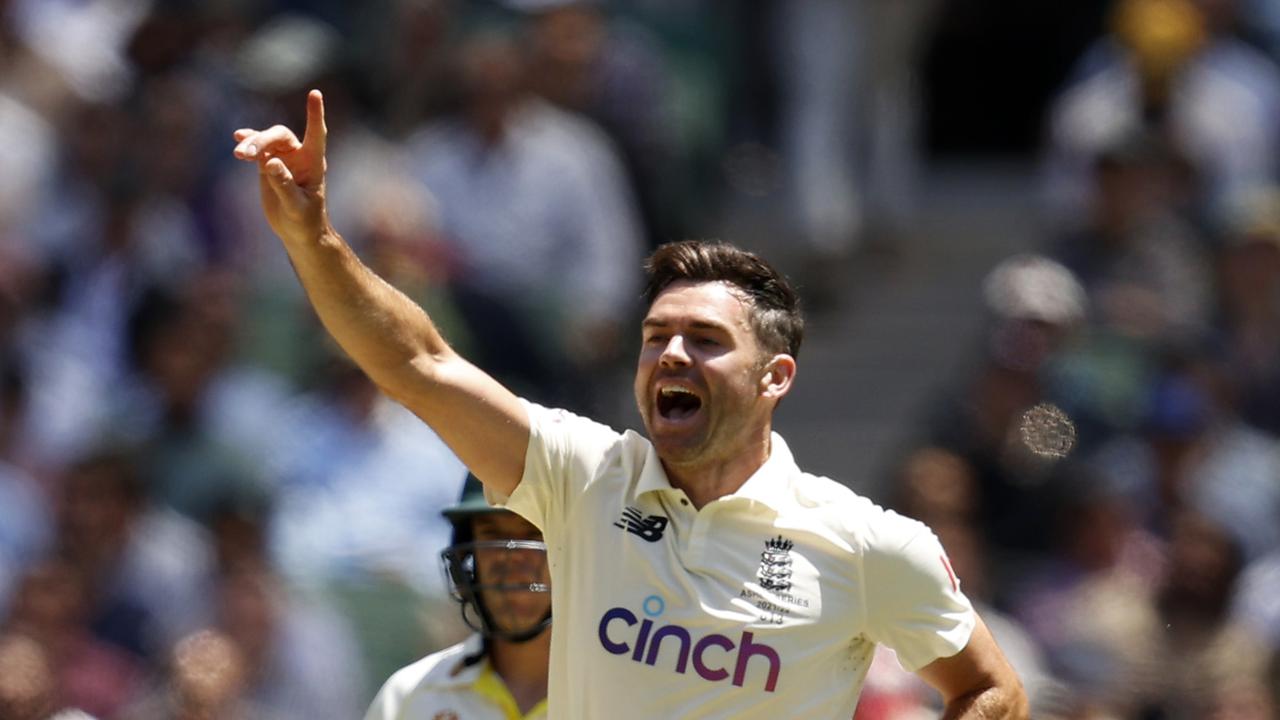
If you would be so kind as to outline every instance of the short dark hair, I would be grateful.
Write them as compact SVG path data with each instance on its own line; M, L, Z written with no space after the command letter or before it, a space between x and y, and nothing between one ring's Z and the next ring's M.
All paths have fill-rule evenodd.
M741 292L749 303L749 316L751 325L761 346L770 353L786 353L794 357L798 355L804 332L804 322L798 295L781 273L759 256L722 241L688 240L661 245L645 262L647 281L644 297L649 307L665 288L678 281L711 282L726 282Z

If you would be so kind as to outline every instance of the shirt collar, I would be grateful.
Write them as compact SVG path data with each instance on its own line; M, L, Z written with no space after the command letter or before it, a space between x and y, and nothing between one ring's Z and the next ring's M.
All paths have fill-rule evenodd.
M634 492L634 498L650 492L658 492L674 490L652 443L646 441L647 448L646 454Z
M502 680L490 666L486 665L484 670L472 688L474 692L488 700L499 708L507 720L524 720L528 718L545 717L546 713L546 698L533 705L527 714L521 714L516 700Z
M508 720L517 720L545 716L546 700L542 700L530 709L529 713L521 715L516 702L510 691L494 670L487 656L469 666L463 665L465 658L472 656L483 648L483 638L479 635L474 635L466 640L462 656L456 659L450 672L433 684L437 689L454 688L468 688L497 706Z
M764 464L735 492L727 497L760 502L774 509L779 509L784 495L798 469L792 454L783 438L774 431L771 435L770 455ZM646 458L634 491L635 497L651 492L674 491L653 445L649 442Z
M483 649L483 638L478 634L470 636L464 643L463 651L453 662L448 672L441 677L434 683L437 688L471 687L490 665L487 656L469 666L464 664L466 658L472 657Z
M780 510L785 496L792 483L794 477L799 471L792 454L782 437L776 433L771 433L770 456L762 466L756 470L731 497L760 502L775 510Z

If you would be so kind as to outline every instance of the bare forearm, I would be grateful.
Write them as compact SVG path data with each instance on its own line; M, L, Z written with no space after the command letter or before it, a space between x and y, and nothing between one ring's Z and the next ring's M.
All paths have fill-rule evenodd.
M379 385L394 395L405 391L404 385L412 378L421 377L421 358L442 357L452 352L431 320L420 307L365 266L341 237L330 230L311 243L285 242L290 259L312 304L325 327L347 354Z
M955 699L947 705L941 720L1027 720L1029 716L1029 709L1025 695L1020 688L1008 689L992 688L987 690Z

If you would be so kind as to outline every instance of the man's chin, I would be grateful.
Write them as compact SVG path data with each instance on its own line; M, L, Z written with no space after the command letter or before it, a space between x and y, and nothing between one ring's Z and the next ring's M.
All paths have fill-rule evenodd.
M655 433L651 432L650 439L659 458L669 464L681 465L696 461L702 454L704 447L703 437L697 433L683 433L661 432Z

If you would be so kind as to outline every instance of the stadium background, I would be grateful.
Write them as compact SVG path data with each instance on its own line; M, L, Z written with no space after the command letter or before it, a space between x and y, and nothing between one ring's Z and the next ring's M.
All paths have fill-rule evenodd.
M253 171L232 162L232 129L299 122L306 88L322 87L330 108L330 188L335 224L376 269L433 311L457 346L535 401L565 405L621 426L635 426L627 378L636 335L638 260L655 242L717 236L763 251L798 280L811 314L799 381L777 422L803 464L931 524L1032 691L1037 718L1276 718L1280 684L1280 201L1273 188L1280 154L1280 10L1271 0L1105 0L1016 3L991 0L633 0L629 2L390 0L4 0L0 8L0 448L0 718L36 718L74 707L101 718L170 718L174 702L218 716L344 718L358 716L389 671L462 635L435 558L449 536L437 512L456 497L465 471L416 420L384 400L322 335L258 209ZM876 660L858 718L928 718L936 700L886 654Z

